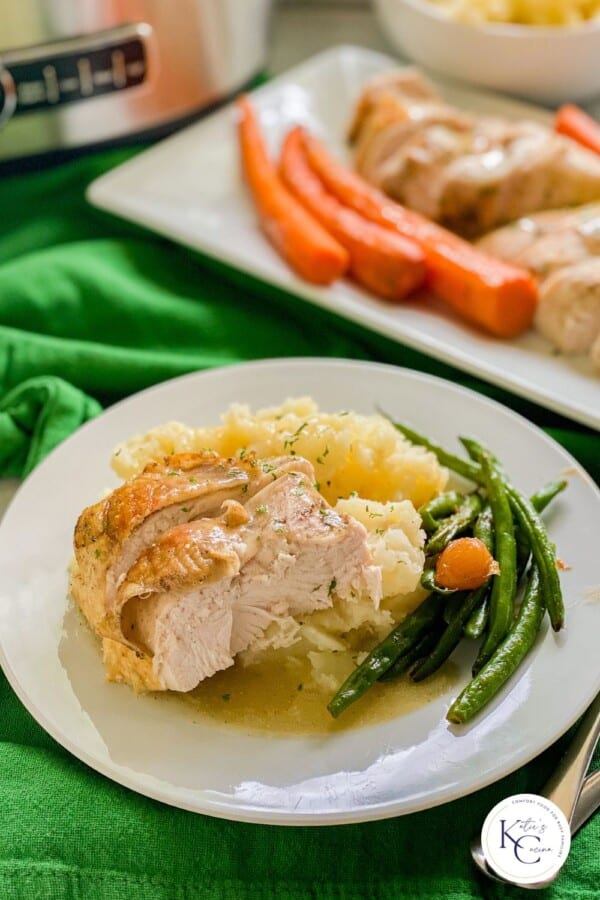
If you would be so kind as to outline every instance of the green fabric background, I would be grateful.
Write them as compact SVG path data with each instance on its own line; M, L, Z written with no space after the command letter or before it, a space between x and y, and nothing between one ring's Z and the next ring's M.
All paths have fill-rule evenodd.
M391 362L449 378L498 399L545 429L600 480L600 439L590 430L284 294L219 267L161 239L90 209L84 201L84 189L92 178L131 155L132 150L112 150L39 172L0 177L0 474L25 475L52 447L107 404L158 381L189 371L247 359L297 355L326 355ZM128 791L98 775L64 751L33 721L0 675L0 898L68 900L255 900L387 900L393 898L514 898L526 893L480 879L469 861L468 842L493 804L507 794L538 789L558 759L568 736L518 773L468 798L410 817L352 826L291 829L230 823L172 809ZM600 897L599 816L577 836L563 876L545 895L551 899Z

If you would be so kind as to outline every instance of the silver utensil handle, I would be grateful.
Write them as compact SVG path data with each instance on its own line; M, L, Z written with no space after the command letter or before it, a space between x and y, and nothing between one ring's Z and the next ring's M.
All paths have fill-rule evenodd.
M576 732L574 739L561 760L557 768L540 793L556 804L562 811L570 824L586 773L600 735L600 692L589 708Z
M600 806L600 768L587 777L584 781L583 786L576 805L571 822L571 830L573 835L580 829Z

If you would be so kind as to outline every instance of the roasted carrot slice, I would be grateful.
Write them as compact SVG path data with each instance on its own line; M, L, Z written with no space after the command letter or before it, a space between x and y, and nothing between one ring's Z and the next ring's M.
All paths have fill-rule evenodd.
M571 138L580 144L600 155L600 124L583 110L575 105L571 104L565 104L559 108L556 114L554 124L555 131Z
M251 191L263 230L272 244L298 274L306 280L319 285L329 285L347 271L349 263L348 253L304 208L282 183L275 166L269 158L254 110L248 96L243 96L236 102L239 113L239 138L243 169L246 181Z
M350 273L355 280L379 296L394 301L402 300L424 283L425 275L424 254L415 242L407 239L370 221L342 204L326 188L310 166L303 145L301 129L296 127L287 136L283 145L280 163L280 173L286 185L311 214L346 248L350 256Z
M303 141L310 164L329 190L340 200L370 220L410 238L420 245L425 254L428 273L427 284L440 299L460 315L498 337L513 337L527 330L532 322L537 302L537 285L528 271L510 265L482 252L467 242L421 215L398 204L370 185L361 177L338 163L313 136L303 133Z

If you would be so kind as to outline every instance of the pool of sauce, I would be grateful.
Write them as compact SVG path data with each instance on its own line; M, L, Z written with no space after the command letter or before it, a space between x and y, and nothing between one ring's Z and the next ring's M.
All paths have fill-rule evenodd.
M316 685L310 676L310 665L308 661L297 661L299 665L289 666L277 661L268 660L246 668L238 664L203 681L193 692L178 697L186 706L195 721L213 721L247 731L287 734L328 734L378 723L405 715L423 706L452 688L457 682L457 668L451 663L447 663L434 675L418 685L405 676L393 682L375 684L366 695L346 710L338 719L334 719L326 708L333 693Z

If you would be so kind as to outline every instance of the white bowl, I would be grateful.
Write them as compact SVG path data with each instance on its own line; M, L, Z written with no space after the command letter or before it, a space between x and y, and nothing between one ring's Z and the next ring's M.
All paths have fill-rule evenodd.
M373 0L383 31L392 44L417 63L457 79L550 105L571 101L576 102L588 101L600 95L600 21L596 20L579 26L551 27L500 24L470 25L455 21L428 0Z

